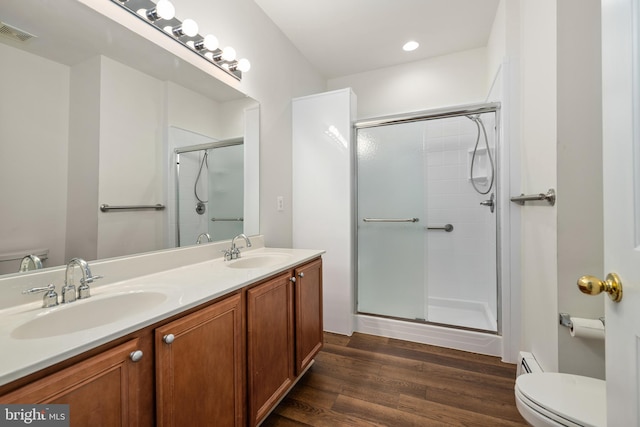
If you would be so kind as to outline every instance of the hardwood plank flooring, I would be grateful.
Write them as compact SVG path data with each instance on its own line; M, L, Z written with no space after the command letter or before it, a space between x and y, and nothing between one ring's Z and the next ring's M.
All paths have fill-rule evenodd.
M341 426L527 426L516 409L514 398L515 365L504 364L498 358L393 339L356 333L351 337L325 333L323 350L317 355L313 366L263 423L263 427L316 426L336 427Z

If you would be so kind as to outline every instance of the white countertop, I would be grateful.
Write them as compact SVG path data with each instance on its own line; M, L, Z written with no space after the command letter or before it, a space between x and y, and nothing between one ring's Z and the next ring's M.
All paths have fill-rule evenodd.
M42 298L34 298L38 301L0 309L0 386L7 383L155 323L191 308L212 300L319 256L325 251L319 250L271 248L262 247L250 250L243 250L243 259L271 254L284 254L282 261L267 267L235 269L228 266L235 261L227 262L220 258L189 264L155 273L142 275L92 288L91 298L46 309L41 307ZM50 335L44 338L25 339L12 336L14 330L40 316L46 316L56 311L78 308L80 304L97 303L99 299L109 297L119 293L156 291L168 295L167 299L159 304L138 313L132 313L107 324L60 335L53 327ZM103 274L99 271L90 263L94 275ZM73 319L81 325L83 318Z

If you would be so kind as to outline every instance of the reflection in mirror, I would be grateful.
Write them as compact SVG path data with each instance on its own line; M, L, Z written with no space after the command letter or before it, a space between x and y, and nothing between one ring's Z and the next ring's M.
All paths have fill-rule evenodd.
M170 147L169 136L173 127L212 137L207 141L245 137L244 162L251 158L254 166L243 169L253 177L244 180L244 233L258 234L257 170L259 110L255 101L153 43L75 0L1 0L0 20L37 36L27 41L0 37L0 91L5 101L0 111L0 194L4 202L0 215L0 274L19 272L21 259L29 255L39 256L45 268L63 265L71 258L80 257L89 261L174 247L176 243L175 177L171 176L171 159L175 154ZM123 206L164 204L166 210L99 211L100 204ZM77 36L76 28L82 28L82 39ZM248 217L252 218L250 230L246 229ZM249 142L246 138L248 131L253 136Z
M175 148L175 166L177 197L177 246L193 245L205 235L211 241L228 240L243 232L244 166L244 139L240 138L214 142L209 138L180 129L172 128L170 135L170 142ZM210 141L202 143L203 139Z

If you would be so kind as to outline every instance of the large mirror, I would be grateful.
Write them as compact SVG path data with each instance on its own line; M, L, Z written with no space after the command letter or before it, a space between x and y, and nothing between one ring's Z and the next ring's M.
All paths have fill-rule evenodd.
M257 102L233 87L213 77L206 70L180 58L76 0L1 0L0 5L0 97L0 194L2 198L0 221L0 274L17 273L23 256L33 254L43 259L45 267L61 265L73 257L95 260L169 248L177 244L177 194L173 170L176 160L176 134L200 135L208 141L242 140L241 162L244 170L243 231L252 234L258 233L258 190L257 175L259 108ZM111 206L163 206L158 209L99 210L105 204ZM195 240L179 242L181 245L196 244Z

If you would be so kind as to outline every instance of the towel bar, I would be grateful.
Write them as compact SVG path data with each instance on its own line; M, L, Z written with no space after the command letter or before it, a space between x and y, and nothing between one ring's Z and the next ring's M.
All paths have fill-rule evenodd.
M555 191L553 189L549 189L547 193L543 193L528 195L521 194L520 196L511 197L511 201L518 204L523 205L528 201L537 201L546 200L551 206L555 205L556 197Z
M106 204L101 204L99 209L103 212L107 212L111 210L161 210L165 209L165 206L161 204L151 205L133 205L113 206Z

